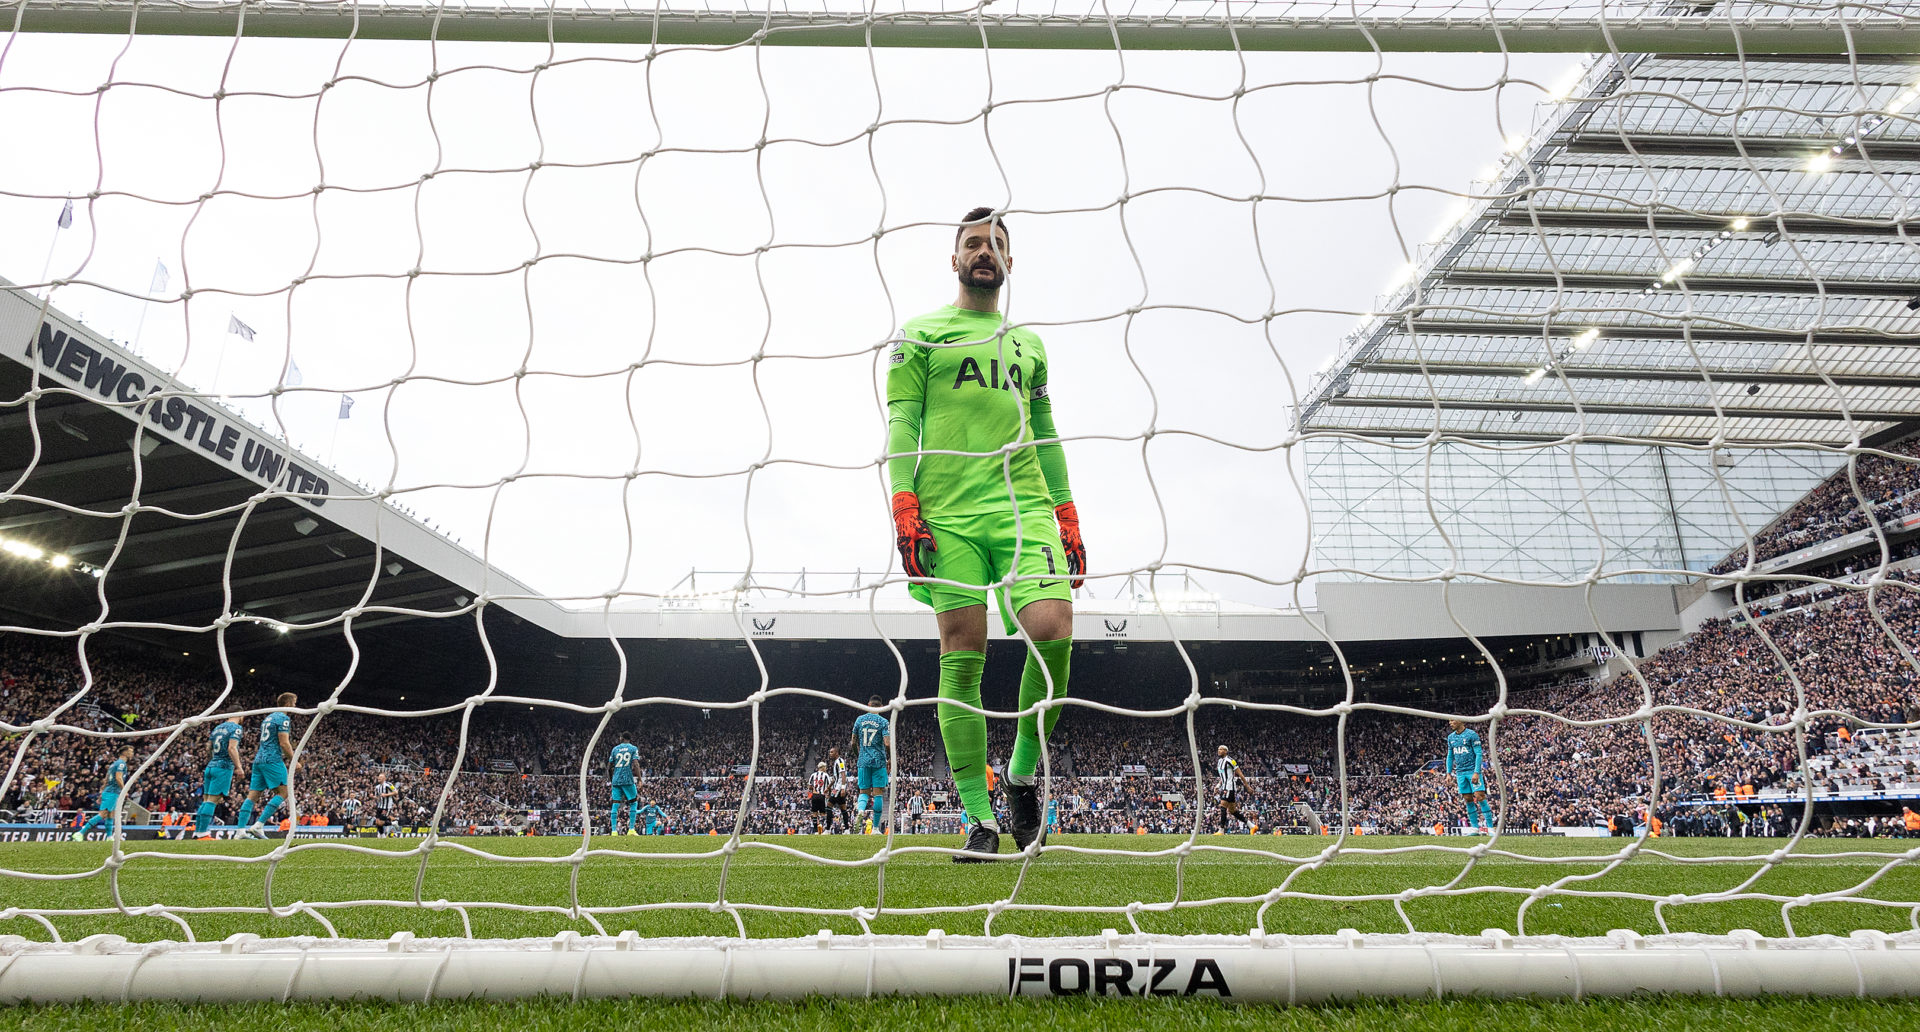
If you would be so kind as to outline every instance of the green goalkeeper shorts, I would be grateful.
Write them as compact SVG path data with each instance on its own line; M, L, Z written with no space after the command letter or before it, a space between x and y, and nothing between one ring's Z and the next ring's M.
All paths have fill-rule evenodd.
M962 516L922 515L933 534L936 547L929 575L956 583L913 584L909 589L916 599L931 605L936 613L987 603L987 586L1007 578L1011 572L1018 578L1010 585L995 589L1007 634L1017 632L1012 616L1031 602L1042 599L1071 600L1070 573L1053 511L1043 509L1020 512L1018 531L1013 510Z

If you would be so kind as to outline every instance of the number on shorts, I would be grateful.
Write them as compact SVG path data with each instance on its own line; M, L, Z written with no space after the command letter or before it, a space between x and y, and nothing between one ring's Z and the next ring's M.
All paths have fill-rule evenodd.
M1057 573L1053 549L1048 545L1041 545L1041 549L1046 559L1049 574L1053 574Z

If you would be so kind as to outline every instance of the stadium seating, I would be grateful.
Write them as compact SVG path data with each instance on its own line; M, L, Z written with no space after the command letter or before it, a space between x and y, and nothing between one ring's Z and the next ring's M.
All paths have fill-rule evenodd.
M1498 749L1510 829L1592 825L1655 800L1652 740L1660 762L1656 809L1698 800L1743 800L1797 786L1795 735L1740 727L1709 716L1783 727L1797 709L1843 711L1864 722L1901 723L1920 715L1915 673L1880 621L1909 649L1920 642L1920 599L1912 574L1900 571L1876 596L1877 621L1863 590L1840 589L1753 626L1720 619L1639 664L1641 676L1512 689L1497 730L1482 732ZM400 820L425 821L438 807L456 761L460 769L446 800L445 824L524 825L533 812L549 828L576 827L581 761L588 752L588 802L597 814L607 798L601 759L620 730L642 749L645 789L684 826L731 828L744 782L737 771L753 754L748 713L657 704L622 713L589 749L597 721L577 714L490 703L475 710L462 753L459 713L405 719L339 712L322 719L303 748L298 787L303 810L332 814L351 795L371 814L375 782L388 777L401 787ZM1211 798L1213 748L1224 743L1234 751L1269 822L1298 823L1297 802L1335 824L1344 806L1357 824L1381 831L1423 831L1458 817L1452 786L1432 771L1446 730L1438 719L1360 709L1347 720L1342 797L1337 719L1210 705L1197 714L1192 744L1183 718L1136 718L1076 708L1063 720L1054 743L1055 794L1066 801L1067 827L1191 827L1194 805ZM13 634L0 642L0 718L18 726L49 715L93 731L167 726L208 708L219 689L191 668L94 641L88 655L93 681L86 693L71 641ZM801 775L843 739L852 711L781 696L763 706L752 831L806 826ZM1920 732L1854 733L1838 715L1821 714L1811 721L1808 744L1816 794L1920 790ZM0 811L69 811L89 805L109 758L101 739L69 731L10 739L25 755ZM174 742L140 775L139 788L150 810L190 809L197 801L205 735L197 731ZM943 792L945 772L932 710L920 706L897 722L898 778ZM1485 713L1496 698L1487 687L1417 705L1442 712ZM264 707L275 687L244 679L221 711ZM993 721L988 754L998 763L1011 752L1011 721ZM1616 719L1643 712L1645 704L1667 708L1651 718L1581 728L1564 722ZM138 763L165 735L141 740ZM1789 679L1773 654L1776 648L1793 663ZM295 740L306 737L311 721L296 722Z
M1764 561L1807 546L1833 539L1869 526L1868 516L1855 496L1847 471L1844 467L1814 488L1755 537L1758 561ZM1906 462L1868 455L1855 462L1858 487L1872 505L1874 517L1882 523L1920 510L1920 462ZM1712 566L1709 572L1728 573L1746 566L1747 548L1742 546ZM1920 436L1883 446L1885 452L1908 456L1920 456Z

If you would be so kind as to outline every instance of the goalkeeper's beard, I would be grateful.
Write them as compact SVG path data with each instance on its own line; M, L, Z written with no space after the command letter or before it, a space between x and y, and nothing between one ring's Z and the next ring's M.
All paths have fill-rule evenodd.
M983 266L971 266L961 271L958 275L959 282L964 289L986 292L998 291L1005 282L1006 274L998 264ZM985 271L991 274L991 279L976 278L976 273Z

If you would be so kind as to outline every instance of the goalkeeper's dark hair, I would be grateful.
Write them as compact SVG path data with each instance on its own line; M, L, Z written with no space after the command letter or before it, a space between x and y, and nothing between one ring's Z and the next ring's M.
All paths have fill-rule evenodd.
M868 702L868 706L872 708L878 708L884 705L884 701L882 697L878 695L873 695Z
M995 217L995 208L984 206L970 209L962 219L962 224L956 231L956 246L969 227L989 221L1004 234L1010 247L1010 230L1002 217Z

